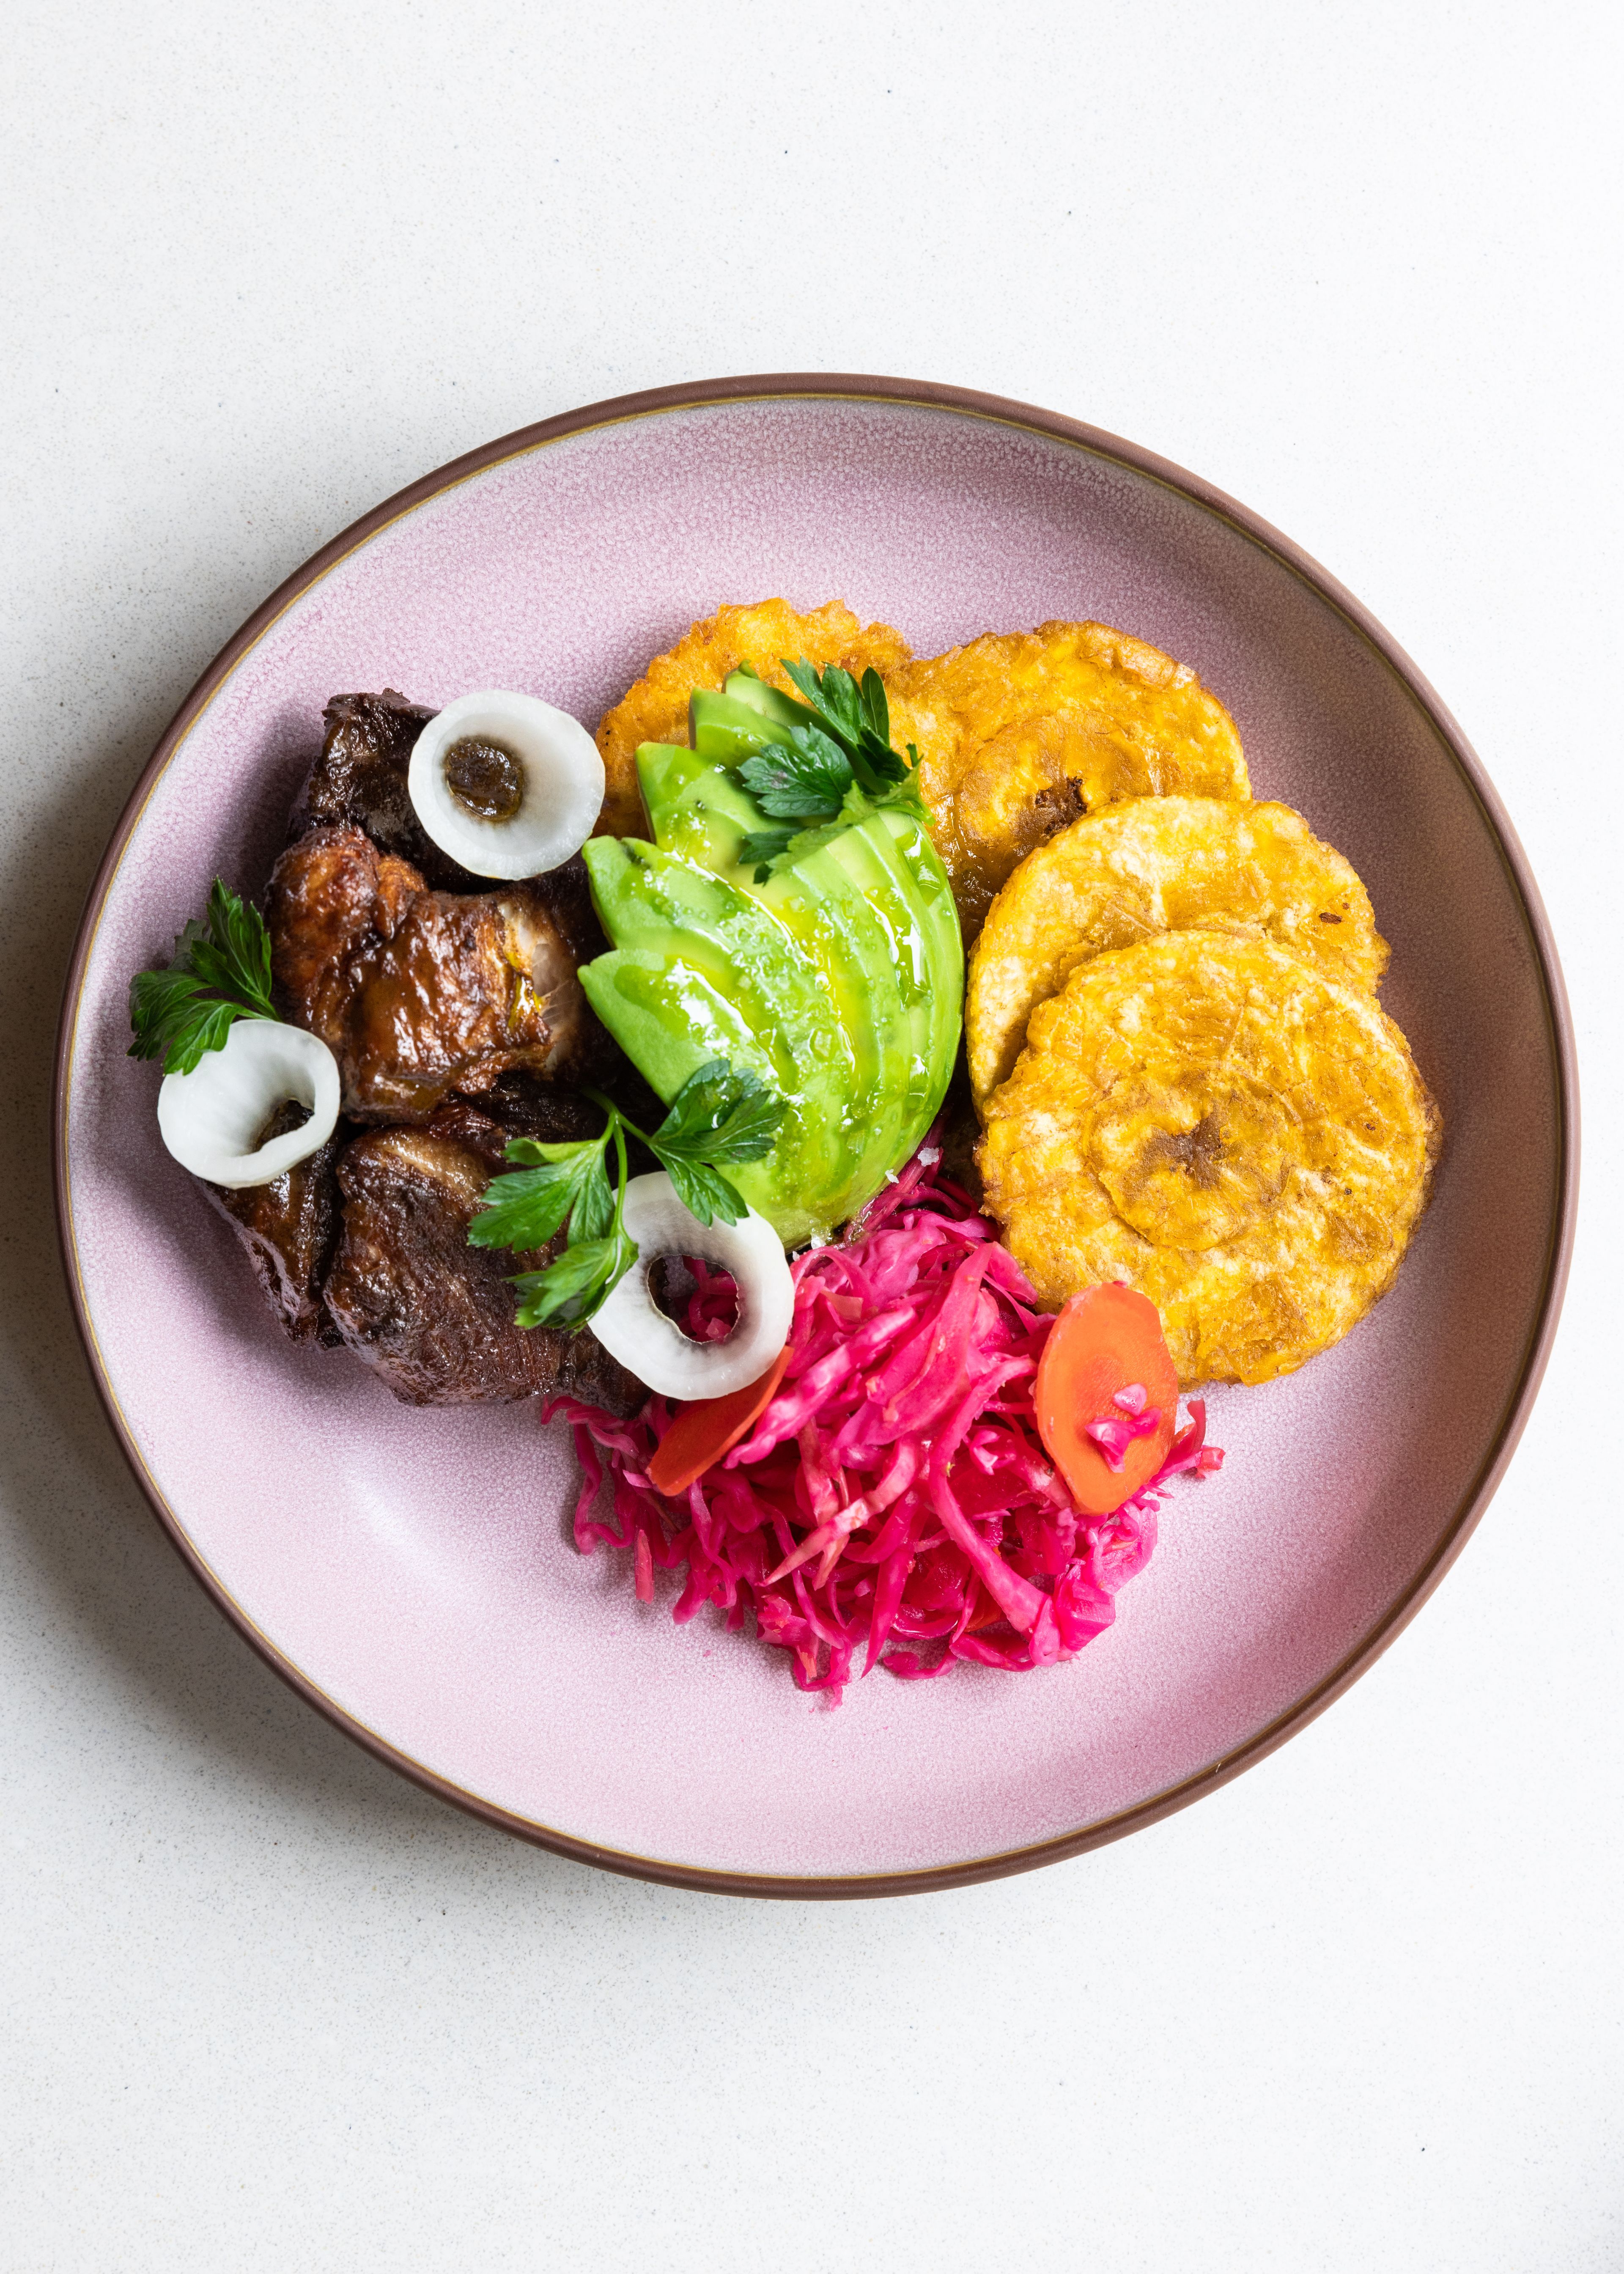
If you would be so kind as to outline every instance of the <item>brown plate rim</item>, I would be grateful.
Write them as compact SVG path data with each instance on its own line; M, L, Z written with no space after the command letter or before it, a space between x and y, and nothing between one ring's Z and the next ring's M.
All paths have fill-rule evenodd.
M1551 1352L1573 1252L1578 1187L1578 1086L1573 1025L1552 930L1522 846L1481 763L1431 684L1378 621L1315 561L1257 515L1199 477L1126 440L1052 411L951 385L868 375L816 373L746 375L662 388L590 404L523 428L460 456L382 501L316 553L254 612L204 671L162 735L132 793L88 891L67 975L56 1044L53 1118L53 1172L58 1236L73 1314L100 1401L119 1446L166 1534L199 1585L268 1666L309 1704L366 1751L429 1792L499 1829L571 1859L631 1877L708 1892L792 1899L838 1899L935 1891L1000 1878L1082 1854L1162 1819L1240 1774L1307 1725L1368 1669L1414 1616L1456 1558L1502 1478L1530 1412ZM1055 438L1157 481L1222 519L1272 555L1344 618L1402 684L1431 723L1482 809L1521 905L1541 970L1557 1094L1558 1192L1542 1288L1518 1378L1470 1487L1429 1561L1328 1675L1240 1746L1135 1806L1049 1841L927 1869L814 1879L714 1871L606 1849L528 1819L454 1783L402 1752L328 1698L264 1635L207 1566L149 1475L102 1367L78 1269L65 1155L71 1050L89 954L110 883L154 787L193 724L247 652L300 595L395 519L492 465L581 432L678 410L773 398L863 400L948 411Z

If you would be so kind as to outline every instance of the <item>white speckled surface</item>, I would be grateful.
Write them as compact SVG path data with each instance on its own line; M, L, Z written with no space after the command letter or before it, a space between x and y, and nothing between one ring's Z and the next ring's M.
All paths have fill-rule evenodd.
M942 9L926 26L825 8L764 39L758 11L614 18L271 7L244 29L184 0L155 27L95 6L23 12L11 35L4 213L10 560L4 1013L13 1076L0 1437L4 1752L5 2269L526 2266L819 2269L859 2252L940 2268L1607 2270L1620 2257L1617 1912L1621 1789L1619 1494L1594 1435L1609 1406L1614 1275L1606 1194L1617 1183L1615 755L1571 694L1618 671L1617 313L1595 281L1617 270L1609 104L1617 32L1599 8L1460 20L1445 9L1052 11ZM1553 1374L1514 1470L1457 1570L1394 1652L1324 1720L1230 1789L1116 1849L967 1894L834 1909L736 1904L614 1881L521 1848L433 1804L364 1758L278 1686L192 1589L110 1447L72 1344L46 1217L44 1080L59 979L84 884L144 755L195 674L266 591L370 502L463 447L570 404L691 374L815 365L918 372L1056 405L1190 463L1292 532L1387 621L1458 712L1507 801L1551 901L1587 1058L1589 1215ZM1352 799L1328 832L1365 859Z

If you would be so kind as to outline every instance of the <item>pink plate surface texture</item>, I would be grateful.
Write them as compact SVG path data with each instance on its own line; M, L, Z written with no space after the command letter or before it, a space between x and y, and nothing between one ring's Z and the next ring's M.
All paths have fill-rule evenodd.
M1462 1536L1527 1407L1555 1310L1571 1200L1571 1110L1559 978L1516 855L1426 697L1365 621L1237 511L1088 429L923 388L887 400L833 381L836 391L610 407L574 431L528 439L365 532L268 621L169 743L93 900L64 1032L64 1216L94 1363L148 1487L189 1555L262 1649L387 1755L537 1836L666 1877L898 1886L1012 1866L1127 1826L1272 1742L1379 1647ZM965 1666L940 1683L854 1682L838 1711L792 1687L786 1658L703 1613L689 1627L635 1600L623 1558L576 1555L568 1532L577 1475L568 1438L528 1406L439 1413L400 1406L344 1353L297 1353L279 1338L233 1240L157 1140L154 1070L126 1058L128 976L162 957L215 874L259 891L332 694L389 685L432 704L492 685L532 691L594 723L653 655L721 603L771 594L808 607L838 594L930 654L982 632L1092 616L1142 636L1195 666L1238 721L1257 796L1285 800L1357 864L1394 953L1383 995L1440 1103L1447 1133L1433 1202L1392 1292L1340 1347L1276 1385L1212 1393L1209 1433L1229 1456L1221 1477L1174 1487L1150 1567L1119 1596L1116 1625L1071 1664L1018 1677Z

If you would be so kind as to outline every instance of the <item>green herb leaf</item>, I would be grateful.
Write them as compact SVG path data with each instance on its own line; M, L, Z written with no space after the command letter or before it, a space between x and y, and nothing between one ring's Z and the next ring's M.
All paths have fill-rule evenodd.
M571 1244L553 1263L541 1271L514 1276L511 1283L519 1292L517 1323L525 1329L548 1325L574 1329L585 1324L637 1260L638 1247L618 1224L605 1235Z
M771 864L782 855L799 832L795 827L749 832L741 841L738 857L741 865L754 862L753 881L759 884L767 881L772 872Z
M604 1163L604 1148L609 1131L600 1137L570 1144L544 1144L519 1138L508 1144L506 1158L535 1163L494 1178L487 1187L484 1206L469 1224L470 1243L485 1248L507 1247L521 1254L545 1246L568 1219L572 1241L597 1239L607 1231L615 1211Z
M761 1081L752 1068L734 1068L727 1059L718 1058L703 1063L684 1083L659 1128L644 1141L668 1169L673 1156L693 1162L737 1163L763 1157L770 1148L787 1110L785 1100Z
M865 671L861 685L862 709L868 731L880 744L889 749L891 742L888 700L883 683L876 671L870 667Z
M876 672L866 671L861 691L849 674L833 666L820 675L804 658L793 662L781 658L783 666L807 703L847 752L860 786L873 795L883 795L888 785L906 785L910 779L910 764L891 747L888 703Z
M840 746L814 726L798 726L788 728L789 742L770 744L739 767L740 778L766 814L774 817L808 821L833 817L853 779L851 764Z
M663 1163L682 1203L703 1224L739 1222L747 1205L718 1164L758 1158L769 1149L787 1106L750 1068L736 1069L720 1057L703 1064L684 1084L652 1138L632 1126L608 1099L589 1091L608 1117L601 1136L568 1144L514 1138L505 1150L515 1169L493 1178L467 1233L471 1245L509 1248L522 1254L542 1247L568 1226L564 1252L545 1269L515 1276L519 1325L573 1330L586 1323L637 1259L637 1247L623 1230L622 1216L628 1174L627 1134L637 1136ZM604 1156L612 1141L616 1154L616 1185L612 1191Z
M747 1213L747 1205L729 1180L712 1166L662 1151L659 1156L679 1199L703 1224L709 1226L717 1217L729 1226L741 1221Z
M189 920L176 940L176 952L168 968L138 973L131 984L130 1006L134 1039L129 1054L139 1058L162 1058L165 1073L192 1072L207 1051L222 1047L232 1024L241 1017L276 1019L271 991L271 950L268 931L259 912L216 879L209 896L207 922Z

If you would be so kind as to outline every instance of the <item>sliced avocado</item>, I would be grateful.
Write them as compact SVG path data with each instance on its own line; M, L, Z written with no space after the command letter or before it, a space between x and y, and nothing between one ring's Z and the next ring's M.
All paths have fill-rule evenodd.
M583 848L597 908L614 950L635 952L640 974L667 970L665 1005L674 1032L694 1036L715 1025L715 1002L726 1005L757 1045L754 1062L785 1098L789 1110L755 1188L763 1196L752 1201L787 1241L829 1232L842 1218L853 1163L849 1109L857 1084L855 1052L822 972L781 922L752 897L696 866L637 840L598 838ZM609 986L628 967L589 982L598 963L583 967L583 983L607 1027L657 1088L669 1054L662 1056L650 1030L646 985L643 1017L634 1021L622 989Z
M781 921L819 973L853 1048L853 1084L846 1111L849 1173L840 1202L840 1216L849 1215L883 1175L894 1141L897 1109L893 1041L901 1015L901 1004L886 930L861 885L826 845L813 844L802 855L780 866L765 884L747 888Z
M921 821L903 809L885 809L858 824L833 825L809 833L800 855L758 885L754 862L738 863L738 847L746 832L772 826L729 767L671 746L648 745L639 752L639 770L660 847L703 865L778 915L821 972L852 1045L854 1084L848 1118L853 1141L849 1206L857 1209L914 1148L937 1111L951 1073L961 1027L963 968L961 936L948 881Z
M696 689L689 698L690 742L695 751L703 757L727 765L736 765L782 735L782 724L770 719L759 707L722 693Z
M810 708L759 678L737 670L726 679L723 694L735 702L758 711L778 729L793 724L819 724L816 714Z
M708 977L660 948L613 949L582 968L583 987L592 1007L661 1098L669 1103L692 1073L718 1055L749 1067L776 1086L778 1076L771 1054L734 1005L720 993Z
M965 968L962 932L949 879L922 819L902 808L883 808L857 827L864 833L890 840L892 855L907 876L923 927L925 956L929 975L929 1017L926 1054L929 1070L910 1151L929 1126L947 1091L962 1029Z
M933 964L919 905L906 869L897 860L891 838L870 822L849 826L831 837L824 857L845 872L868 907L880 937L879 955L885 979L881 1039L886 1103L882 1136L860 1206L913 1150L921 1126L921 1118L933 1090L936 1009L932 998Z
M769 826L756 803L731 769L681 746L644 744L638 749L636 764L655 839L661 850L695 862L718 875L733 877L741 840L747 832Z
M733 1004L700 972L657 949L614 949L582 968L580 976L590 1006L663 1100L669 1103L688 1077L707 1061L719 1056L777 1086L779 1073L769 1050ZM828 1227L785 1190L784 1164L777 1148L761 1160L731 1164L726 1172L748 1203L769 1221L787 1246L798 1246Z
M639 774L659 847L720 875L777 915L820 970L853 1050L853 1082L847 1118L852 1138L851 1207L860 1206L894 1165L898 1136L917 1087L927 1021L921 926L909 901L906 871L896 862L888 836L842 859L835 850L847 831L825 829L798 859L780 865L770 879L756 884L753 862L739 864L738 847L746 832L772 825L726 763L670 746L645 745L638 752ZM696 692L692 703L698 734L705 734L708 708L727 699Z

